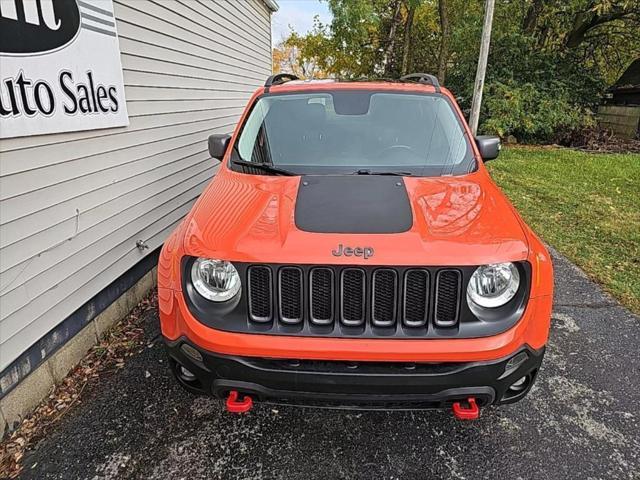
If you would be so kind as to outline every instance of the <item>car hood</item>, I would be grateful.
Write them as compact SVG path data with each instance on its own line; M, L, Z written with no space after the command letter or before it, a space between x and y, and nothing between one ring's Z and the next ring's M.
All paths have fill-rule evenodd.
M190 255L239 261L269 263L316 264L433 265L473 265L526 259L528 252L528 245L521 221L506 198L484 171L463 176L430 178L355 176L345 184L344 177L296 177L244 175L222 169L201 196L187 221L184 240L185 251ZM367 260L362 256L336 256L342 249L369 248L372 253Z

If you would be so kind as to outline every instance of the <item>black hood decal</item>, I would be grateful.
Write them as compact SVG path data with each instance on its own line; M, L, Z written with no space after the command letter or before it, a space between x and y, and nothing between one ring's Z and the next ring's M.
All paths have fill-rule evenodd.
M295 225L303 231L322 233L384 234L405 232L410 229L413 223L413 217L407 192L402 177L392 176L351 175L341 176L303 176L298 191L295 209Z

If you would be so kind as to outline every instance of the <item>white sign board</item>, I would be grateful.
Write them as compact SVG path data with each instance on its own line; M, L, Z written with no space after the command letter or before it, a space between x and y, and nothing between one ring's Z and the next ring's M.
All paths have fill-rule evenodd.
M0 138L125 126L129 124L112 0L0 0Z

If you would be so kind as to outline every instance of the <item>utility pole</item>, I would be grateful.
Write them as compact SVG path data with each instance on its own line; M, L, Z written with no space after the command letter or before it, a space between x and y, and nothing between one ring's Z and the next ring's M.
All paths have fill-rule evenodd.
M470 127L474 135L476 135L479 121L479 117L485 79L488 55L489 51L495 0L486 0L485 7L485 13L477 72L476 74L470 119Z

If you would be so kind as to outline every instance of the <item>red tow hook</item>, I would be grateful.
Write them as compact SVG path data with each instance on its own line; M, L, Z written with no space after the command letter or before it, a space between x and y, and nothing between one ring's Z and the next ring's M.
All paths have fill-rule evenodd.
M235 390L231 390L226 400L226 408L228 412L233 413L244 413L250 411L253 405L253 401L250 395L245 395L241 401L238 400L239 393Z
M478 406L474 397L470 397L465 401L468 403L468 407L460 402L454 402L452 408L453 413L456 418L460 420L473 420L478 419L480 414L480 410Z

